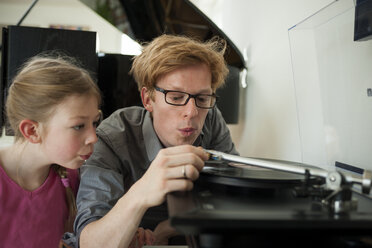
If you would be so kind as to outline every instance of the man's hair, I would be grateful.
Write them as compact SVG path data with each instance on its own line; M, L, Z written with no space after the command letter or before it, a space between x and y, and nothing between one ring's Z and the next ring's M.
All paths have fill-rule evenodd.
M134 77L138 85L140 92L143 86L152 92L158 79L158 78L179 68L188 65L203 64L207 65L211 72L211 76L212 80L211 85L213 92L224 84L228 71L226 63L223 56L226 49L226 42L223 40L216 37L204 42L188 37L164 34L156 38L151 42L143 46L142 53L134 58L132 68L130 72Z

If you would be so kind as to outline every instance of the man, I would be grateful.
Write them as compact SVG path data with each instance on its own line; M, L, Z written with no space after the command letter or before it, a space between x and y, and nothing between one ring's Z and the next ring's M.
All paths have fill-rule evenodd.
M229 131L216 105L216 89L222 86L228 71L223 56L226 44L218 39L203 43L189 38L169 35L162 35L145 46L141 54L135 58L131 72L138 84L144 108L131 107L118 110L100 124L97 130L98 140L93 154L81 171L81 181L77 199L78 213L75 223L75 229L80 240L80 246L90 247L103 245L107 247L113 246L128 245L142 217L149 207L160 205L168 192L179 190L191 190L193 181L197 178L208 156L200 147L217 150L233 154L238 154L231 139ZM157 223L167 217L162 208L152 208L142 223L147 228L154 228ZM158 243L175 234L164 221L153 232Z

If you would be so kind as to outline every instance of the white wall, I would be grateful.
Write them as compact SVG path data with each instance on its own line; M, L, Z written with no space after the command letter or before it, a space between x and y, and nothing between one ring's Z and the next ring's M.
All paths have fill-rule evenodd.
M272 158L295 161L302 161L298 123L290 54L290 49L288 35L288 29L294 25L333 1L331 0L266 0L262 1L250 0L219 0L215 1L193 0L192 2L211 18L229 37L241 51L247 50L248 60L248 85L246 89L241 88L241 97L240 120L238 125L229 125L235 143L241 155L257 157ZM207 4L219 4L218 8L209 8ZM215 9L224 11L220 12L210 12Z

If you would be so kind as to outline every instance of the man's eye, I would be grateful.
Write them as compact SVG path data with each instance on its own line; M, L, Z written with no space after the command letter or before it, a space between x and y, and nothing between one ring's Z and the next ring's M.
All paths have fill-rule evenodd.
M184 94L180 94L175 93L171 94L168 94L168 97L171 101L176 102L183 101L185 99L185 95Z
M172 99L173 100L175 101L183 99L183 97L181 96L173 96Z
M82 129L83 127L84 129L84 124L80 125L73 126L73 129L78 130Z
M210 101L211 97L207 96L198 96L197 98L200 103L205 103Z

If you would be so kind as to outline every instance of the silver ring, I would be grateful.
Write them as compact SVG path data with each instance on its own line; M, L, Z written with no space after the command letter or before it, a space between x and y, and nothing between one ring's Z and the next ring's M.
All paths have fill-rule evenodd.
M185 166L186 165L182 166L182 174L184 178L187 178Z

